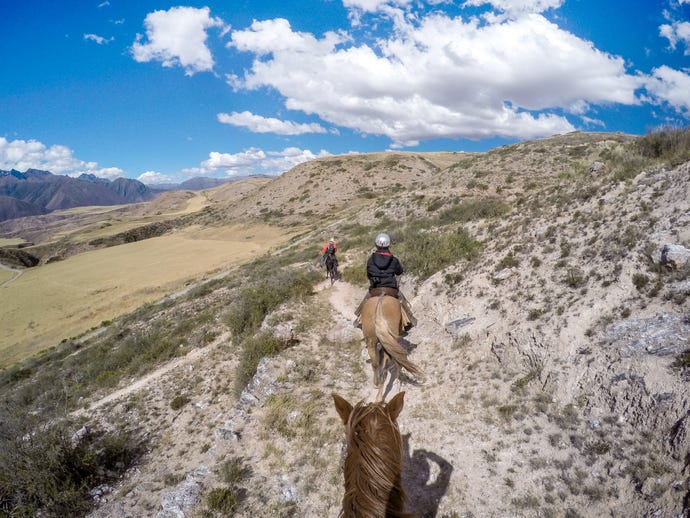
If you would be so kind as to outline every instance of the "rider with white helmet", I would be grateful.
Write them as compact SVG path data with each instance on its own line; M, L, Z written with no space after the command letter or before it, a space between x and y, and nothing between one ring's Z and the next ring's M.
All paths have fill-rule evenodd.
M389 288L398 289L398 285L397 276L403 274L403 267L399 261L389 250L391 240L389 235L385 233L381 233L376 236L375 240L376 250L372 253L367 262L367 275L370 285L370 289L381 288Z
M355 312L359 321L359 315L363 302L371 296L388 295L400 299L403 315L403 324L406 331L416 324L416 320L412 314L409 304L403 295L399 290L397 277L405 272L400 262L389 250L391 239L387 233L379 233L375 238L376 249L368 259L366 269L370 287L366 296Z
M375 245L379 248L388 248L390 245L390 237L388 234L384 233L380 233L376 236L375 241Z

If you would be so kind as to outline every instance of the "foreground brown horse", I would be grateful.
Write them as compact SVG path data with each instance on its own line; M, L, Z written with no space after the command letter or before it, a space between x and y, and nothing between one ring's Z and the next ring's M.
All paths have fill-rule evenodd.
M337 394L332 394L336 410L344 423L346 432L346 454L344 466L345 488L341 517L350 518L414 517L414 515L403 512L405 497L401 482L402 462L402 440L396 420L403 407L404 399L404 392L400 392L386 404L382 402L366 404L362 401L353 406Z
M363 304L360 316L364 338L372 364L374 384L378 390L376 401L382 401L388 363L392 360L399 373L401 367L417 378L423 378L423 372L412 362L407 357L407 351L399 344L399 339L402 328L402 314L399 300L393 296L381 295L367 299Z

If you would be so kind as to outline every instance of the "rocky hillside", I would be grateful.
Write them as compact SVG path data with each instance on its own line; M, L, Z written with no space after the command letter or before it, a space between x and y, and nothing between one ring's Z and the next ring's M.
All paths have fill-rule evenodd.
M392 248L407 269L401 284L420 322L402 341L427 377L423 383L406 378L387 387L386 397L404 389L406 403L398 420L404 440L404 480L409 510L427 517L516 516L686 516L689 508L690 244L690 147L682 139L666 151L665 140L635 139L626 135L577 133L500 148L483 154L388 154L333 157L304 164L228 203L217 201L204 217L257 219L308 228L300 239L230 276L203 283L182 295L145 308L57 349L56 356L14 370L4 390L33 410L62 409L75 445L105 431L119 431L133 445L122 470L90 492L96 507L88 516L338 516L343 492L340 466L343 432L330 395L335 391L353 402L375 397L371 369L351 314L366 290L362 269L375 233L385 230L393 236ZM323 240L336 235L344 281L329 285L314 265ZM100 363L136 356L92 377L113 381L88 388L96 350L109 352ZM59 395L37 389L47 373L65 381ZM165 343L173 350L146 364Z

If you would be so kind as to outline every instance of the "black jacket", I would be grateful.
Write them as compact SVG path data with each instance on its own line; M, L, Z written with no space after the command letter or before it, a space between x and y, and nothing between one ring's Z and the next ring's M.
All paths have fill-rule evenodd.
M388 250L378 250L370 256L367 262L367 274L370 284L370 288L384 287L397 288L398 286L396 275L403 275L403 269L401 264L396 257L391 254Z

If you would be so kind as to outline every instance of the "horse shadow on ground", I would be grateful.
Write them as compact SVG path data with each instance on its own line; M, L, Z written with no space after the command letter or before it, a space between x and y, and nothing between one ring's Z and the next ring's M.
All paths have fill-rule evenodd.
M403 439L403 481L408 503L408 510L418 514L419 518L433 518L437 516L439 505L448 488L453 467L450 463L440 456L424 449L410 450L410 434L404 434Z

